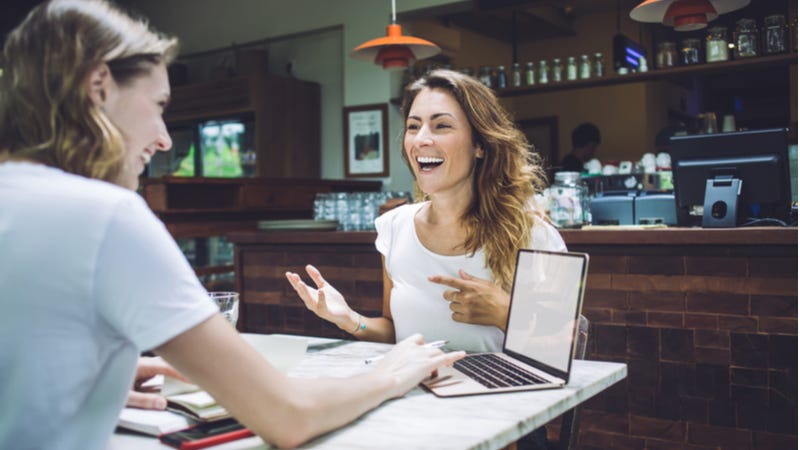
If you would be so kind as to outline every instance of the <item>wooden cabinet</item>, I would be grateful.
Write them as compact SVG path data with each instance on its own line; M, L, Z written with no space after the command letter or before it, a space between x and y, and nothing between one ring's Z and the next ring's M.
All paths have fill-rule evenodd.
M256 175L262 177L299 177L318 178L320 174L321 124L320 88L317 83L266 74L234 77L206 83L174 87L172 91L172 101L164 117L169 128L190 125L199 121L232 117L252 116L255 130Z

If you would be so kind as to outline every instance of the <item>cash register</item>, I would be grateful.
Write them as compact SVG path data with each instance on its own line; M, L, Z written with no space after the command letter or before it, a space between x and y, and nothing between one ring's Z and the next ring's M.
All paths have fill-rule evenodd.
M652 173L640 173L621 175L607 175L587 176L583 178L589 188L589 193L592 198L590 206L593 225L651 225L656 224L677 225L675 199L672 190L672 179L670 171Z

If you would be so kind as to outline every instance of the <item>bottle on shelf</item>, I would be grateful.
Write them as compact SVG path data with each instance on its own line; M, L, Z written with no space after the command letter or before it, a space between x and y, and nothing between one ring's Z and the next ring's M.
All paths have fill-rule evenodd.
M656 68L661 69L675 66L677 61L677 54L676 50L675 43L666 41L658 43L658 50L656 58Z
M788 50L787 35L787 28L785 16L781 14L776 14L765 17L764 21L763 32L763 48L765 54L774 54L786 52Z
M516 62L512 63L511 78L511 87L520 87L522 83L522 74L520 65Z
M598 52L594 54L593 71L593 77L604 77L604 69L605 65L602 53Z
M583 54L580 56L579 75L579 79L589 79L591 75L591 67L588 55Z
M496 87L499 89L504 89L508 87L507 76L506 71L504 65L497 66L496 81Z
M563 67L560 58L554 58L552 62L553 62L552 73L552 78L553 82L561 82L563 77Z
M738 59L759 56L758 41L758 31L755 20L748 18L742 18L737 21L734 33L734 57Z
M573 81L577 79L577 66L575 58L571 55L567 60L566 76L567 80Z
M706 63L725 61L729 60L728 49L727 28L722 26L716 26L708 29L706 40Z
M688 38L681 41L681 49L680 53L681 63L684 65L691 65L700 63L700 40L696 38Z
M549 81L549 68L546 60L539 60L538 79L538 84L547 84Z
M525 66L525 86L531 86L535 85L535 77L534 62L527 62Z

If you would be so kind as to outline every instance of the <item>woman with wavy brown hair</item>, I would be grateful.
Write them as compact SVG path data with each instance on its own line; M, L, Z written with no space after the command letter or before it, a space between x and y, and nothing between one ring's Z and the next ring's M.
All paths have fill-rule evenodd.
M313 437L343 425L390 398L402 396L442 364L450 364L462 355L424 347L422 336L415 334L397 345L372 371L345 379L290 379L274 368L225 321L168 232L133 189L151 156L172 146L162 115L171 95L166 66L175 53L175 40L163 37L102 0L50 0L36 7L8 37L3 49L0 97L0 293L0 342L5 344L0 355L0 400L0 448L105 449L134 377L147 377L164 370L138 365L140 352L152 350L211 395L237 419L269 443L292 448Z
M492 91L471 77L450 70L436 70L411 84L406 90L402 105L405 123L403 156L414 176L418 202L398 207L380 216L375 223L378 234L376 245L384 260L384 316L367 319L351 309L344 299L312 265L306 268L318 290L306 285L297 274L287 273L287 277L309 309L360 339L394 342L412 333L423 332L429 338L448 340L450 347L472 351L500 351L505 330L516 252L520 247L559 251L567 250L563 241L534 202L534 194L545 186L545 177L523 134L519 131Z

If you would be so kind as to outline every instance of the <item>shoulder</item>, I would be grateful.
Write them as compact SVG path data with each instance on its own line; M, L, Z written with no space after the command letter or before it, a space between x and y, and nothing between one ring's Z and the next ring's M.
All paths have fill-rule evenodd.
M376 220L376 226L378 229L382 225L393 223L399 220L404 220L409 217L413 217L420 208L425 203L420 201L420 203L404 204L388 211L379 216Z
M567 251L566 245L562 237L556 228L545 218L535 213L533 227L531 233L531 238L530 247L534 249L554 251Z

